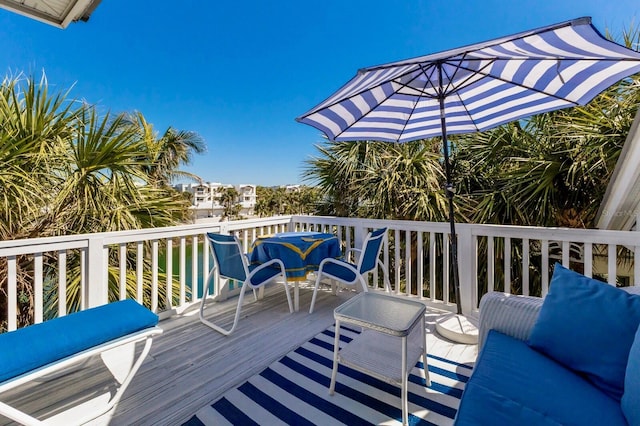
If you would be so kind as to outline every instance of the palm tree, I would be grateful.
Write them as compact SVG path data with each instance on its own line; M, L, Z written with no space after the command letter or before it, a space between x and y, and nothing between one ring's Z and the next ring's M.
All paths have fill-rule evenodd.
M586 106L539 115L521 123L510 123L492 131L455 137L457 149L454 154L458 191L474 199L477 207L470 219L477 223L493 223L546 226L560 226L586 228L593 227L597 211L640 103L640 75L615 85L601 94Z
M321 155L307 160L302 178L316 184L321 198L319 210L324 214L392 219L426 220L444 220L447 216L447 206L442 187L444 181L437 141L422 140L401 144L365 141L349 142L329 142L317 147ZM463 215L463 210L458 210L459 215Z
M128 115L127 122L137 130L140 138L145 142L148 161L145 172L151 184L158 187L169 187L173 179L177 177L185 177L199 181L203 180L194 174L180 170L179 167L190 164L194 154L201 154L206 152L206 145L200 135L195 132L180 130L169 127L159 139L153 127L140 112Z
M228 220L238 218L241 210L241 205L237 203L239 195L238 191L233 187L220 187L218 191L220 195L220 202L223 207L222 221L226 218Z
M0 178L0 232L3 239L39 237L177 225L187 217L190 202L165 184L164 176L170 176L177 171L171 168L176 162L165 160L158 150L154 156L150 155L149 138L123 114L100 117L93 106L71 100L66 92L49 94L46 78L4 78L0 90L0 164L3 168ZM17 258L20 326L32 322L33 293L30 272L32 261L28 255ZM80 253L70 253L67 262L67 304L71 312L80 306ZM57 288L48 284L46 317L56 313ZM0 303L0 312L6 313L7 267L0 267L0 291L4 293ZM45 258L45 283L55 274L56 260ZM117 292L116 272L111 271L109 283L111 294ZM177 143L179 134L163 140L165 146ZM170 158L189 158L182 154ZM127 262L132 262L134 253Z

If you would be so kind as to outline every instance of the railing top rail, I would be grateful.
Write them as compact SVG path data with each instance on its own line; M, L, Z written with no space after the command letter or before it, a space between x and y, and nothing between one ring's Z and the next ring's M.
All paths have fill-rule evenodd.
M463 229L466 227L470 228L473 236L486 236L520 238L526 238L535 240L566 241L585 243L606 243L627 245L634 246L640 245L639 236L640 234L636 231L625 231L569 228L535 227L504 225L478 224L460 224L458 228Z
M18 240L14 240L20 242L19 244L11 245L3 245L0 249L0 257L15 256L38 253L87 248L89 240L86 237L81 239L75 239L68 241L51 241L35 243L36 239Z
M347 225L374 228L385 227L392 228L400 228L412 231L422 231L427 232L431 231L440 232L448 232L450 228L449 222L432 222L422 221L400 220L372 219L325 216L305 216L293 215L291 221L303 223L320 223L334 225Z
M285 224L293 222L299 223L376 228L385 226L389 228L415 232L434 232L447 234L450 229L448 223L419 221L371 219L339 217L296 215L292 215L224 222L216 222L192 224L169 227L87 234L68 235L55 237L0 241L0 256L5 256L70 249L86 248L91 240L99 239L106 245L113 244L132 243L157 239L175 238L210 232L230 232L239 230ZM617 244L631 246L639 246L638 231L618 231L591 229L553 228L484 224L473 224L457 223L459 232L469 232L473 236L488 236L512 238L523 238L535 240L564 241L583 243Z
M218 232L224 229L231 230L250 228L256 226L264 226L291 222L291 216L280 216L276 217L263 218L226 222L217 222L181 225L177 226L157 228L148 228L136 230L118 231L99 233L82 234L0 241L0 256L15 255L40 252L82 248L88 247L89 241L93 239L101 239L106 244L114 244L171 238L191 235L208 232Z

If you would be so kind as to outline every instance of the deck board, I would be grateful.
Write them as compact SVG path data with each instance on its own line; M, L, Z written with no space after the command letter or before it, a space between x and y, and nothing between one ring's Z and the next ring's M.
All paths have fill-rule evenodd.
M255 303L249 294L238 327L231 336L224 336L199 323L196 306L180 315L161 321L160 326L165 332L155 338L149 355L119 404L110 412L93 421L91 425L178 425L187 420L199 409L215 400L227 390L239 384L333 324L333 309L353 295L351 291L341 291L335 296L328 291L319 292L314 314L307 314L313 289L304 286L300 292L300 311L290 315L282 287L278 285L267 289L264 298ZM26 408L40 400L41 406L43 395L57 395L59 399L81 386L85 393L97 393L106 388L104 375L97 373L99 366L87 366L85 370L44 385L24 387L8 397L9 401L21 400ZM427 310L428 353L464 363L474 362L477 355L477 346L457 344L444 340L435 333L433 320L441 313L429 306ZM208 319L227 325L232 323L236 298L223 302L210 304L205 312ZM47 406L36 409L46 413Z

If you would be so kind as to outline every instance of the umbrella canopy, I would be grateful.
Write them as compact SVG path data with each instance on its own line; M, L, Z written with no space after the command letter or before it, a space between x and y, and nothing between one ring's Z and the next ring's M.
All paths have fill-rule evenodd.
M458 314L461 314L457 259L457 252L447 134L470 133L490 129L505 123L540 113L585 104L614 83L632 74L640 72L640 54L606 39L592 26L589 16L562 23L439 53L362 69L349 82L323 102L295 120L323 131L331 141L370 140L401 142L442 136L451 229L452 279L455 287Z
M440 110L443 105L446 116L446 130L448 134L468 133L486 130L517 119L548 111L585 104L602 91L624 77L640 71L640 53L634 51L607 40L592 26L590 18L581 18L576 20L460 48L407 60L361 69L355 77L329 98L296 120L322 130L332 140L372 140L403 142L442 135Z

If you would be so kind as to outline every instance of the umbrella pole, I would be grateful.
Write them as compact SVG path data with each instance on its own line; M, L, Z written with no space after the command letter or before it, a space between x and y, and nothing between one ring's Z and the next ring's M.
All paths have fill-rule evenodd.
M454 189L451 180L451 175L448 143L447 139L444 100L444 94L440 94L439 99L443 147L445 167L446 182L445 189L446 195L448 199L450 230L450 240L451 276L454 286L455 296L458 316L462 314L460 295L458 263L457 236L455 228L454 209L453 199L454 195Z

